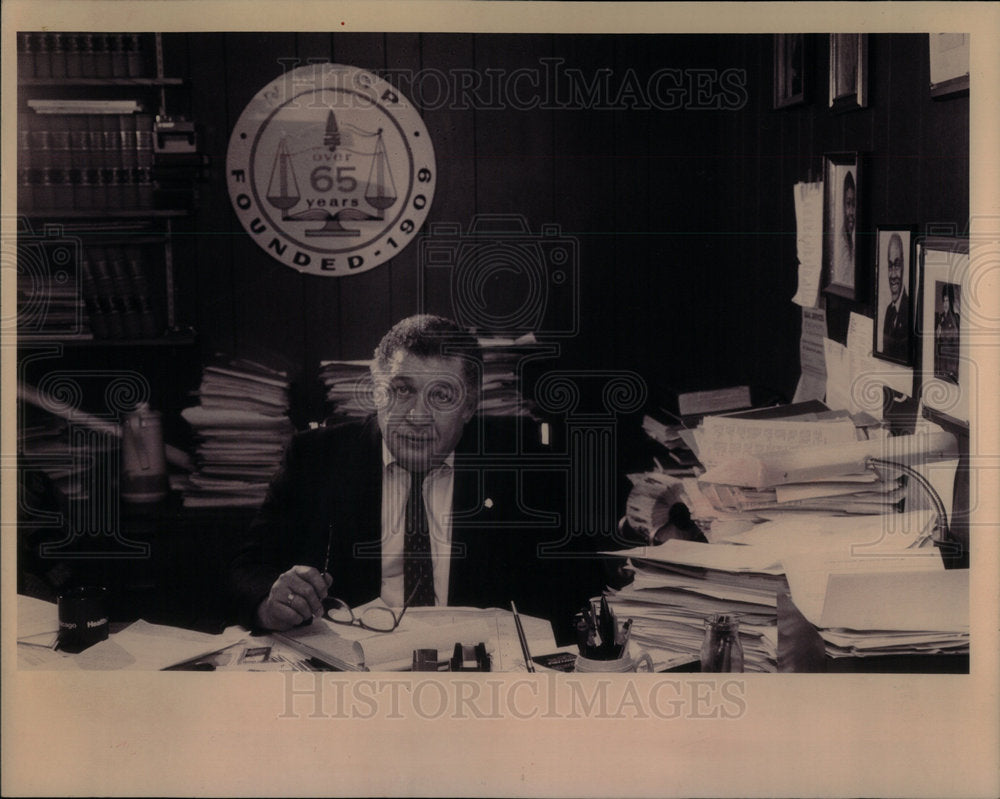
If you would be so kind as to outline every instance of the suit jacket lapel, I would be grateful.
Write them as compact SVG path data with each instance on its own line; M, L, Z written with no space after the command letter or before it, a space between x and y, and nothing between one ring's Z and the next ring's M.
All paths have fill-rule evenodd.
M342 452L335 453L336 466L331 477L331 491L337 502L329 518L335 526L333 533L343 543L340 552L348 567L342 576L345 582L342 599L354 605L369 601L379 595L381 582L381 526L382 470L381 436L373 416L355 434L357 438L346 443ZM338 524L344 529L335 529Z

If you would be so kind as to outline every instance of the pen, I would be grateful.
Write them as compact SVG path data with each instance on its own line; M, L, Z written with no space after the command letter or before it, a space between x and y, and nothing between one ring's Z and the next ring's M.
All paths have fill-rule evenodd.
M330 558L333 532L333 526L331 522L328 526L328 537L324 559L323 569L323 573L329 573Z
M511 600L511 607L519 639L520 644L528 672L534 673L535 670L519 615L514 602Z

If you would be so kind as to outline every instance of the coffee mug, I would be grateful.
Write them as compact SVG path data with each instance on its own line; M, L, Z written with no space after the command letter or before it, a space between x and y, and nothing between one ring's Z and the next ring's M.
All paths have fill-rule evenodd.
M652 673L653 669L652 659L647 652L641 652L637 658L633 657L631 652L627 652L620 658L609 660L597 660L578 655L576 661L575 672L582 673L622 673L643 671ZM644 664L645 668L638 668Z
M109 630L107 607L107 591L104 587L94 586L80 586L64 590L58 597L58 617L59 621L58 648L67 652L78 653L92 645L108 638Z

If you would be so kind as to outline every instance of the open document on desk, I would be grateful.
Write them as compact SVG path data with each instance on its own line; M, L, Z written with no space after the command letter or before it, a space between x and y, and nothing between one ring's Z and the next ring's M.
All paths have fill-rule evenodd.
M58 610L55 604L19 594L18 599L18 634L17 659L18 669L89 670L93 671L152 670L164 669L177 663L225 648L246 639L249 634L240 627L229 627L221 634L215 635L138 620L78 654L71 654L55 649L58 626Z
M472 645L484 643L492 661L491 671L526 671L512 612L506 610L453 607L410 607L394 632L385 633L373 632L356 626L334 623L318 617L309 625L270 635L284 645L343 671L398 671L411 669L415 649L437 649L440 657L450 656L455 644ZM551 625L547 620L522 615L521 620L530 650L538 654L553 652L556 647Z

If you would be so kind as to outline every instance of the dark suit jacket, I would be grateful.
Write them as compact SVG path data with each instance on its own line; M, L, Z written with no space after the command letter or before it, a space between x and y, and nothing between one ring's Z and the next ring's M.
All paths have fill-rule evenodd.
M901 297L898 314L894 306L890 304L885 313L883 328L883 352L888 355L905 361L909 354L910 331L909 308L909 301L905 289Z
M562 546L549 553L544 547L560 542L565 516L566 477L557 470L527 469L511 458L491 454L490 440L496 438L495 424L476 417L467 426L455 456L449 605L509 608L513 599L520 612L551 619L559 642L568 640L572 614L604 587L601 559L566 553ZM373 417L364 423L351 423L304 432L293 438L260 512L234 553L229 572L229 588L238 622L251 627L254 612L279 574L297 563L323 568L328 538L331 542L330 571L333 578L331 593L355 607L380 595L382 459L381 434Z

